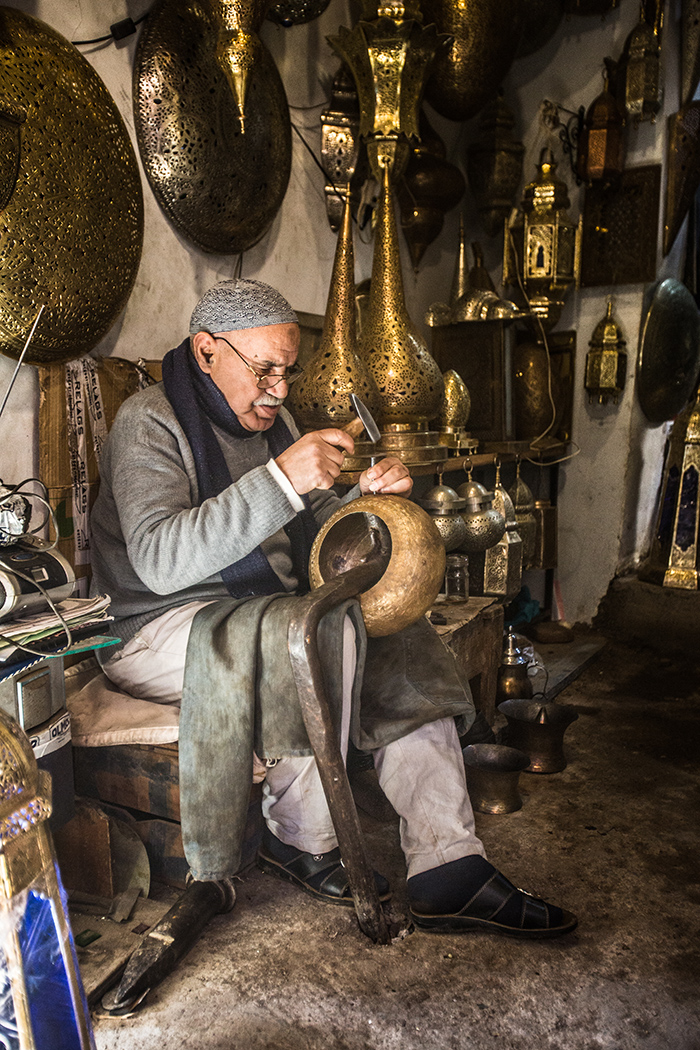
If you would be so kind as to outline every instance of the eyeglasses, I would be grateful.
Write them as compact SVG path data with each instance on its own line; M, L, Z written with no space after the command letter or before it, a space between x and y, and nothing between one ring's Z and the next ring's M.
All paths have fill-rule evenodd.
M232 343L223 336L212 336L212 338L219 339L225 342L237 355L249 371L255 375L258 389L265 390L271 389L284 380L289 386L304 373L304 369L295 365L290 371L280 374L274 374L271 369L259 370L253 367L240 353Z

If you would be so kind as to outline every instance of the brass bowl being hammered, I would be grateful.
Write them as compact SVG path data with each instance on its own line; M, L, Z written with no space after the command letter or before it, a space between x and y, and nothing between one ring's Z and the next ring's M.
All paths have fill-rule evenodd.
M309 575L312 589L362 563L380 557L387 566L379 581L359 597L367 634L376 637L393 634L418 621L435 601L444 577L446 558L443 541L429 515L415 503L396 495L372 495L359 498L340 508L322 527L313 544L309 565Z

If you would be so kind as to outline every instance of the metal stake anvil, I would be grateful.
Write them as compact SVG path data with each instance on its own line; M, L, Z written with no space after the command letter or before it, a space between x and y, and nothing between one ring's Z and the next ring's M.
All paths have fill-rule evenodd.
M325 793L361 929L376 943L388 944L390 937L367 852L355 804L326 697L317 639L318 626L325 613L348 598L357 595L373 586L383 575L386 565L382 557L376 557L341 574L300 600L298 610L289 622L288 647L304 722L317 764L322 785Z

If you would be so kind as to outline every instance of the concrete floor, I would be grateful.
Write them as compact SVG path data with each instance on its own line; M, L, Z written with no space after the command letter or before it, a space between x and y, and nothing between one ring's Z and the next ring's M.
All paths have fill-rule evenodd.
M476 815L489 858L517 883L578 913L578 931L552 942L520 942L484 933L449 936L413 932L385 947L374 946L360 933L351 911L320 905L292 887L252 869L240 883L237 906L229 915L217 917L173 975L151 992L141 1012L129 1019L96 1019L97 1050L368 1050L473 1048L494 1050L696 1050L700 1047L700 833L699 815L700 688L697 663L612 643L556 701L576 706L580 718L566 731L567 769L552 775L521 774L522 810L502 816ZM364 822L374 863L394 885L393 918L405 916L404 878L396 827L367 818Z

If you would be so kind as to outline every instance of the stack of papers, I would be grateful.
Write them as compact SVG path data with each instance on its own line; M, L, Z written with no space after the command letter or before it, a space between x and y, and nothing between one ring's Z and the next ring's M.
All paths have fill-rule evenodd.
M59 618L52 610L24 616L0 622L0 663L5 663L15 657L23 655L22 644L40 651L48 656L66 648L68 638ZM115 619L109 613L110 598L106 596L97 596L93 598L70 598L58 603L56 607L70 628L75 640L97 633L109 622Z

